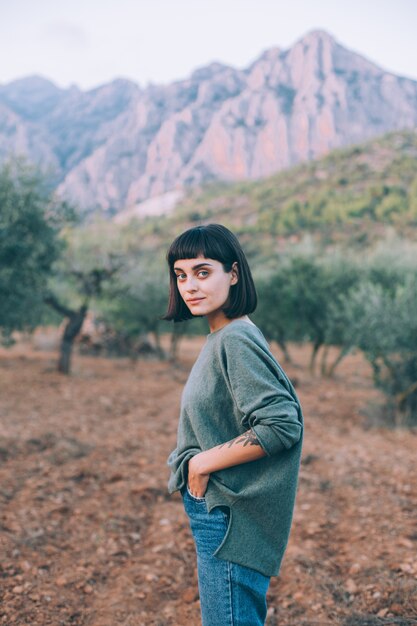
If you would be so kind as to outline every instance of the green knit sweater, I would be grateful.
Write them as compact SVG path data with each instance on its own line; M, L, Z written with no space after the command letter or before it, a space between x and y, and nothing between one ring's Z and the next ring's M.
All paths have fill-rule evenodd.
M177 446L167 459L171 472L167 490L172 493L186 485L189 459L197 453L228 441L251 428L267 455L260 459L214 472L210 476L205 496L208 511L219 504L230 508L230 518L226 536L215 553L217 557L252 568L267 576L273 576L278 574L289 536L295 500L303 434L303 415L295 390L280 365L271 353L263 334L255 325L243 320L235 320L209 335L191 371L183 391L177 437Z

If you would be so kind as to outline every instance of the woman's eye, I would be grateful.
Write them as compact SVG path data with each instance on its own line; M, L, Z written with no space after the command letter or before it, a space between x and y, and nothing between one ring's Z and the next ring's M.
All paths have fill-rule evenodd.
M209 274L210 273L206 270L199 270L197 274L198 277L203 278L207 277ZM186 280L187 277L185 273L177 273L176 276L177 280L182 281Z

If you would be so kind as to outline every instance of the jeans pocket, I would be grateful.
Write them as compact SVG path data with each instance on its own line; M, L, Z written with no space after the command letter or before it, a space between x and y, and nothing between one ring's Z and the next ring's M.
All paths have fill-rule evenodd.
M190 498L191 499L196 502L199 503L205 503L205 497L197 497L192 494L191 493L189 489L188 483L187 482L186 491L187 493Z

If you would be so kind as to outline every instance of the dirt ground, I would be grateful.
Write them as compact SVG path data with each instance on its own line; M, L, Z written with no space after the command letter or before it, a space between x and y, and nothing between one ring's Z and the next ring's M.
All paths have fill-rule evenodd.
M23 346L0 350L0 624L43 626L199 626L199 611L194 548L179 494L168 496L166 458L174 446L181 390L192 363L204 339L185 339L180 347L179 362L111 360L75 355L72 377L64 377L55 371L56 354L35 351ZM373 389L369 368L360 355L351 355L341 365L334 380L324 380L307 372L309 348L292 348L295 365L283 365L297 387L306 418L304 451L293 528L280 576L270 580L268 626L364 626L417 624L416 432L376 427L374 418L381 395Z

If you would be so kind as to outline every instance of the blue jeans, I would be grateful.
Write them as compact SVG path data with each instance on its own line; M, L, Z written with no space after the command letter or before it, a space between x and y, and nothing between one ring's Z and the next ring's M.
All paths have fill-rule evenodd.
M227 530L229 518L226 507L216 507L208 513L204 498L196 498L190 494L188 488L184 488L181 492L185 511L189 519L191 531L195 542L197 557L198 584L200 599L202 626L264 626L267 611L266 594L271 579L250 568L228 561L217 558L213 554L220 545L224 538Z

